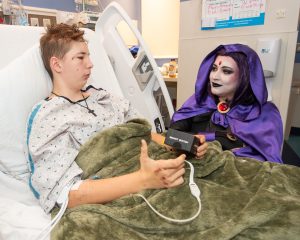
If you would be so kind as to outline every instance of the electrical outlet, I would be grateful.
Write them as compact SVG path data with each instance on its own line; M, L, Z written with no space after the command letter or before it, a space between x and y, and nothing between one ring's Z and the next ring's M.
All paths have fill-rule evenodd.
M278 18L285 18L286 16L286 9L277 9L275 13L277 19Z

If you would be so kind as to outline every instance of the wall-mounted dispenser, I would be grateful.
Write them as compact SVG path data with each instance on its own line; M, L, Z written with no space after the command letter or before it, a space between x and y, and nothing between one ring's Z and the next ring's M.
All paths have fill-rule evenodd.
M275 39L258 39L257 48L257 52L260 58L263 67L264 75L266 78L270 78L275 76L278 62L279 61L279 57L281 44L281 39L277 38L273 38Z

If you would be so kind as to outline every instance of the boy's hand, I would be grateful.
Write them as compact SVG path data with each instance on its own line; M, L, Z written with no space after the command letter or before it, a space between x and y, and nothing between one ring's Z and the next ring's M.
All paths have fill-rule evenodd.
M177 186L183 183L184 179L183 180L183 175L185 172L184 163L186 156L183 154L178 157L174 159L162 160L155 160L151 159L148 155L148 149L146 141L142 139L141 144L142 144L141 149L140 162L141 166L139 171L143 182L144 189L151 189L168 188Z

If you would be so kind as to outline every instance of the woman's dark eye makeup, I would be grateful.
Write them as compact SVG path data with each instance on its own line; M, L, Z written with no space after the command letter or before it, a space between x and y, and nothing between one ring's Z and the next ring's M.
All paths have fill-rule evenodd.
M233 69L232 69L228 67L223 67L222 69L225 74L232 74L234 72Z
M224 74L232 74L234 72L232 68L225 66L221 67L221 68ZM218 66L215 64L213 64L212 69L212 71L217 71L218 70Z

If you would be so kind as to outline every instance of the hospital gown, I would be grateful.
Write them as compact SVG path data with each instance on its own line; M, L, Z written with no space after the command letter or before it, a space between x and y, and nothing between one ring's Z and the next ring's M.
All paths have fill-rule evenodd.
M84 100L81 100L75 103L64 97L56 97L44 100L35 105L31 114L32 124L29 134L28 148L30 156L29 160L31 165L31 187L38 197L41 205L45 212L49 213L54 206L61 191L67 183L73 180L80 180L81 170L74 160L78 154L80 146L83 144L95 133L113 126L119 124L126 122L131 119L140 117L139 113L132 106L128 100L113 95L104 90L89 87L90 96L86 99L88 107L94 111L97 116L89 113Z

